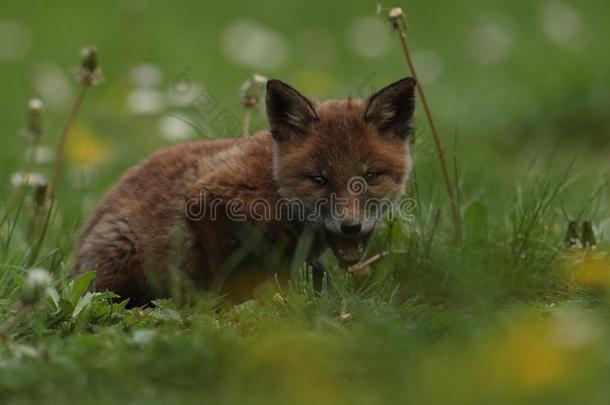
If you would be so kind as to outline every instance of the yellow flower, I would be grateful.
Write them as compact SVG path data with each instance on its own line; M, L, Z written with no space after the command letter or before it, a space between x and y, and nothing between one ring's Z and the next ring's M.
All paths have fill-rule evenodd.
M596 324L585 312L577 308L564 308L553 311L551 315L544 318L534 317L526 317L515 321L498 337L489 341L480 352L480 372L486 379L512 391L517 390L525 393L538 391L574 380L582 366L586 365L598 336Z
M565 273L569 282L578 286L604 288L610 288L610 259L606 252L593 250L589 251L575 252L565 258Z
M67 156L74 165L81 166L96 166L106 161L110 155L110 146L90 129L85 127L76 127L70 137L67 144Z
M492 346L485 357L490 364L493 373L503 382L530 390L541 388L557 383L565 378L570 370L569 361L562 348L550 342L547 328L539 325L524 324L511 328L508 332L497 344Z

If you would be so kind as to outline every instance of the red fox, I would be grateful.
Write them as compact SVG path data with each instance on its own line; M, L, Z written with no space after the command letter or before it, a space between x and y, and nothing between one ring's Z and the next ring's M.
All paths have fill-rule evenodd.
M403 190L412 166L408 139L411 132L415 106L415 79L406 78L389 85L365 100L337 100L314 102L278 79L267 82L266 107L270 129L245 138L213 140L184 144L155 154L125 174L118 184L112 188L96 210L80 236L75 261L75 272L97 271L96 290L114 292L134 306L144 305L153 299L169 295L175 275L184 283L225 294L234 303L251 297L256 286L271 276L286 278L291 268L308 262L312 267L314 283L319 290L325 271L319 260L326 249L331 249L342 266L353 265L362 259L369 238L386 207L379 202L398 199Z

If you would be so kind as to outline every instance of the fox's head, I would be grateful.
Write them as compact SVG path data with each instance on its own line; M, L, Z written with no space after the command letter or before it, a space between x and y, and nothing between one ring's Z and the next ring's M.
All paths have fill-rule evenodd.
M318 103L305 97L293 88L278 80L270 80L267 85L266 106L271 130L274 140L274 175L281 197L300 200L321 226L324 236L342 265L354 264L361 259L368 240L387 202L397 199L402 192L411 169L408 138L411 132L415 105L415 79L407 78L389 85L365 100L335 100Z

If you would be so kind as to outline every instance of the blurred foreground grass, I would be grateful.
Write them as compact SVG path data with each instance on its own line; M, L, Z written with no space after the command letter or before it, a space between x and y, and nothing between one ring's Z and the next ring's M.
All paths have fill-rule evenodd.
M609 6L600 1L558 2L460 1L434 4L419 0L400 5L408 12L411 44L459 181L465 240L460 247L452 242L448 211L426 122L420 118L415 149L417 189L412 182L406 194L418 200L412 221L383 224L368 252L391 251L360 286L337 270L335 296L313 297L305 273L287 290L266 301L222 309L210 298L179 307L166 300L149 309L125 310L121 304L109 304L107 295L84 294L89 279L69 283L70 259L78 227L119 174L157 148L196 138L239 134L242 113L237 100L239 84L254 71L285 80L317 98L361 96L407 74L397 43L373 3L358 1L346 5L292 0L276 4L183 2L176 4L132 0L89 4L66 0L56 3L4 4L0 24L1 137L0 166L0 323L12 317L27 287L27 275L31 267L43 267L55 275L52 288L32 313L20 320L0 345L0 402L87 402L342 403L515 403L605 403L610 394L609 260L610 207L608 190L610 77L607 47ZM72 76L79 47L92 42L98 45L107 82L91 90L68 143L66 171L45 243L35 257L28 239L29 199L11 184L11 175L26 168L27 140L18 137L29 97L40 97L46 105L42 147L54 147L76 89ZM592 219L599 244L595 250L563 248L568 219ZM38 172L49 177L53 151L39 147ZM192 100L203 91L210 103L203 111ZM253 120L256 129L266 126L262 113Z

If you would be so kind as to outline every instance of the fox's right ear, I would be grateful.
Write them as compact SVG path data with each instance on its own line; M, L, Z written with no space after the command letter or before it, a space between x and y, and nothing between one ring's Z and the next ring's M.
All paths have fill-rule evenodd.
M278 80L268 80L266 90L266 104L267 114L272 134L275 140L279 142L287 139L294 135L301 135L306 133L311 125L319 121L314 108L310 100L309 100L292 87Z
M415 103L416 81L411 78L406 78L389 85L377 92L368 99L364 117L365 122L375 125L380 132L387 133L406 139L412 131L412 123L415 111Z

